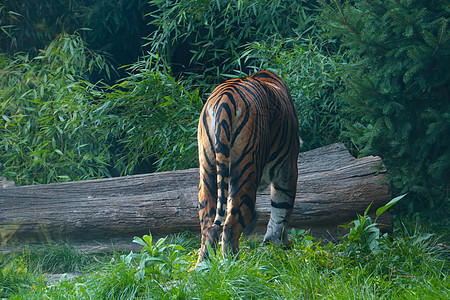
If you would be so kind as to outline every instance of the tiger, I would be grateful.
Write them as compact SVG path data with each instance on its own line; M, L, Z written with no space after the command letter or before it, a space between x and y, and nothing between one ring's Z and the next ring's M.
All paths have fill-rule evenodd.
M298 172L297 160L300 146L299 129L297 114L289 89L283 80L272 71L261 71L243 79L231 79L216 87L208 98L200 115L197 134L200 171L198 203L201 232L201 245L197 262L193 270L208 256L207 243L215 250L222 230L222 253L224 257L237 254L239 250L239 240L242 233L249 234L254 226L257 216L255 209L256 193L271 184L271 213L263 243L272 243L279 246L286 244L285 227L292 212L296 193Z

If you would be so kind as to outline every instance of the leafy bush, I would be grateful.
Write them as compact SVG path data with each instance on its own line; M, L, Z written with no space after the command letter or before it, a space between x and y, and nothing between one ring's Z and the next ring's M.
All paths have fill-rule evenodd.
M342 73L341 66L343 58L340 54L328 55L323 43L310 38L295 37L297 38L281 39L275 38L265 41L249 43L246 50L240 58L244 61L249 61L248 68L255 72L263 69L272 70L282 77L288 85L297 110L299 120L300 134L303 141L302 151L308 150L344 140L341 134L346 120L340 113L344 106L338 95L343 88L339 77Z
M1 1L0 6L0 51L11 54L19 52L25 52L34 56L64 31L70 34L79 33L88 44L90 48L99 51L110 53L118 64L128 64L135 61L141 53L142 37L151 32L152 27L147 25L144 15L150 11L151 7L146 0L130 0L126 1L108 0L97 1L81 0L74 1L60 0L42 0L25 2L11 1ZM102 73L102 78L107 79Z
M403 192L411 191L410 195L416 195L420 206L437 207L448 206L450 181L450 96L450 72L446 69L450 62L450 36L448 28L449 5L447 1L384 1L378 0L345 2L336 0L332 5L320 0L324 7L324 22L333 34L341 38L345 50L354 61L347 66L347 72L343 79L346 84L345 98L350 107L348 113L353 122L348 123L348 134L359 148L362 155L373 154L381 156L388 170L394 187Z
M176 73L180 72L199 75L197 80L209 83L215 83L222 82L225 77L234 77L242 72L246 73L247 69L240 59L240 55L245 45L249 42L265 40L271 37L285 38L295 36L296 32L300 34L313 31L312 23L316 13L313 9L315 5L303 0L278 1L274 0L266 1L192 1L188 0L176 1L162 1L157 0L149 2L158 9L150 14L151 22L157 29L147 37L149 47L152 52L166 59Z
M96 113L102 116L101 126L105 133L104 139L115 143L114 152L116 157L115 168L121 174L133 174L144 172L180 169L196 166L198 164L196 142L197 122L202 105L198 89L192 90L184 87L185 84L189 86L189 81L177 81L162 68L152 65L152 61L147 59L139 61L133 65L133 74L118 84L112 87L109 93L105 93L97 105ZM156 168L152 165L156 164Z
M142 238L138 237L134 238L133 242L137 243L143 247L139 256L139 260L140 260L136 275L139 279L144 279L148 276L157 278L160 280L164 278L169 279L178 278L178 274L186 271L189 267L188 257L182 253L187 251L179 244L166 244L166 238L160 238L157 242L153 244L153 238L150 232Z
M157 71L146 61L135 64L135 73L117 85L110 87L100 84L91 84L86 79L93 68L102 68L108 71L108 66L101 57L89 51L79 36L62 35L37 57L31 59L26 55L19 55L12 61L5 57L0 60L0 96L3 100L0 107L0 134L2 138L0 142L1 162L5 167L3 174L18 184L29 184L105 177L154 171L153 163L158 161L157 170L191 167L196 165L195 133L197 120L202 105L197 91L189 92L162 69Z
M372 218L368 215L371 205L367 207L363 215L358 215L356 220L352 221L347 225L342 225L341 227L349 229L349 233L344 236L344 240L341 245L347 253L354 255L357 253L365 254L370 253L376 254L381 250L380 243L381 243L389 238L386 232L382 237L380 234L380 230L378 227L377 220L383 212L402 199L406 195L396 197L386 204L376 210L376 218L372 222Z
M98 143L100 136L95 129L96 117L89 112L96 93L95 87L82 78L90 68L106 66L100 56L88 52L79 36L62 35L37 57L33 59L24 54L18 54L13 61L3 56L0 61L0 97L2 101L0 108L0 145L1 161L5 167L4 175L20 184L45 183L59 181L109 176L108 163L110 156L108 152L109 145Z

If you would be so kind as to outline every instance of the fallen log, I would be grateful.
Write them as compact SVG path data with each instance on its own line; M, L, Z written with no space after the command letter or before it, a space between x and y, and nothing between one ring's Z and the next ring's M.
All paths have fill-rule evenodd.
M131 239L135 235L140 236L150 231L156 235L164 235L189 230L195 233L199 231L197 205L198 169L186 170L102 179L29 186L0 185L0 232L4 244L10 238L30 241L67 240L78 241L101 240L117 238ZM382 163L381 158L371 156L358 159L353 158L342 144L335 144L302 153L299 158L299 172L297 198L289 226L299 229L311 229L313 233L323 236L330 232L332 238L339 224L346 224L355 218L357 213L362 214L371 202L373 211L390 201L389 184L382 181L385 177L385 170L375 171ZM258 193L256 208L260 214L256 227L261 230L267 225L270 211L270 188Z

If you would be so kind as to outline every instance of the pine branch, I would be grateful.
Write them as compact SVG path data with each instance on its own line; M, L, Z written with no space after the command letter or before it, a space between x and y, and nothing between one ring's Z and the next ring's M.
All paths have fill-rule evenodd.
M442 45L442 40L444 32L444 31L446 24L446 20L443 20L443 24L441 30L439 41L437 46L433 53L433 55L436 53L439 48L440 45Z

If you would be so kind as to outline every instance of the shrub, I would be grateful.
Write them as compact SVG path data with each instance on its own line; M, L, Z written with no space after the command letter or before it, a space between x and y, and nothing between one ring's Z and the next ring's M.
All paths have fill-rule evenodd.
M98 1L80 0L76 1L58 0L26 1L25 2L11 1L1 1L0 6L0 51L12 54L18 52L25 52L34 56L39 53L39 49L44 48L64 31L70 34L78 32L89 45L91 49L110 53L118 64L128 64L135 61L141 52L142 36L151 32L152 27L148 26L144 16L151 8L147 0L131 0L127 1L107 0ZM94 74L108 80L104 74Z
M1 161L5 167L4 175L20 184L47 183L49 182L108 176L109 144L98 144L99 136L95 129L95 116L90 113L91 104L95 99L96 87L83 79L91 68L106 66L101 57L88 52L79 36L61 35L44 50L41 55L32 59L24 54L17 54L13 61L5 57L0 58L0 97L2 101L0 108L0 143Z
M347 133L359 148L362 155L373 154L381 156L389 172L394 188L403 192L411 191L416 196L417 204L428 207L439 207L448 203L450 180L450 105L449 97L450 77L447 67L450 63L450 37L448 27L449 6L447 1L383 1L377 0L344 2L336 0L331 5L321 1L324 8L324 22L332 34L339 37L345 50L353 61L348 65L346 75L342 77L346 85L345 99L349 105L348 115L353 121L348 124Z
M2 154L0 162L6 167L2 173L19 184L30 184L105 177L179 168L184 168L196 165L196 122L202 105L197 91L189 92L180 82L176 81L163 69L155 69L148 60L134 64L133 74L113 87L88 82L89 71L95 68L107 69L107 65L101 57L89 51L79 36L62 35L37 57L31 59L26 55L19 55L12 61L5 57L0 60L0 96L3 100L0 107L0 150Z
M297 32L313 31L311 26L316 13L313 9L315 5L303 0L278 1L274 0L266 1L191 1L187 0L177 1L156 1L150 1L157 9L150 14L151 24L156 27L155 31L147 37L149 47L153 53L165 58L176 73L182 72L196 75L200 75L197 80L209 83L215 83L222 82L224 78L237 75L242 72L247 72L246 66L241 62L240 57L243 47L249 42L265 40L272 36L281 37L292 37Z
M113 150L117 158L115 167L118 174L134 174L143 172L173 170L198 166L196 141L197 123L202 105L198 89L189 89L184 87L185 83L189 87L188 81L175 80L166 69L147 59L136 62L130 70L132 74L120 83L112 87L109 93L105 93L97 105L96 113L102 116L101 126L106 135L103 139L111 141L114 145Z

